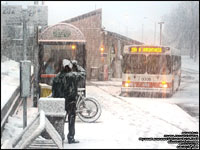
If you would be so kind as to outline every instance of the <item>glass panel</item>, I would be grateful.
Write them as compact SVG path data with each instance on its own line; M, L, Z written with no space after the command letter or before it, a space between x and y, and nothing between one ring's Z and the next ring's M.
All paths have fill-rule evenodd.
M147 59L147 73L150 74L170 74L171 72L171 59L169 55L149 55Z
M146 56L142 54L135 54L129 55L127 54L123 56L123 58L124 62L122 68L123 73L124 73L143 74L147 72L149 74L170 74L171 72L171 57L168 55L149 55L146 60Z
M144 74L146 71L146 56L141 54L137 55L139 54L133 55L134 54L130 55L127 54L123 56L124 63L123 64L123 73L129 73L140 74Z

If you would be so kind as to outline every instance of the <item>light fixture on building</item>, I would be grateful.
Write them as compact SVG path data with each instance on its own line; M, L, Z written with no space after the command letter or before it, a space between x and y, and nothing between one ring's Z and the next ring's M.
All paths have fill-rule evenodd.
M76 49L76 45L72 44L74 45L71 46L73 51L74 50Z
M100 49L101 53L102 55L104 52L104 47L102 45Z

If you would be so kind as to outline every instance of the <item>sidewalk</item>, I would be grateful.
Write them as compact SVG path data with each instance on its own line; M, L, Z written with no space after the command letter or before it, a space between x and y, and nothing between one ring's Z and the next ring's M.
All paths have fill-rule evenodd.
M33 100L31 98L27 98L27 126L31 120L35 117L38 111L38 108L37 107L33 107ZM14 115L13 113L13 117L16 117L22 120L23 120L23 103L22 101L18 109L15 113Z
M8 117L8 121L5 125L4 129L1 136L1 144L2 144L7 140L9 140L13 138L18 136L23 130L23 105L22 100L20 100L21 104L20 105L17 109L17 110L13 115ZM33 105L31 98L27 98L27 125L29 125L31 121L35 118L38 111L38 108L32 107Z
M89 80L91 81L86 81L86 85L90 85L101 86L114 86L121 87L122 81L122 79L120 78L111 78L110 80L106 81L95 81Z

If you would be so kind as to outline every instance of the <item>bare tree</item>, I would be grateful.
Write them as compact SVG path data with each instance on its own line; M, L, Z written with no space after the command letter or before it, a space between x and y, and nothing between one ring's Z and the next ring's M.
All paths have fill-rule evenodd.
M197 61L199 57L199 2L195 1L183 1L185 2L180 2L180 3L175 9L171 11L171 13L164 16L163 15L163 19L165 23L164 33L163 42L164 44L173 46L182 50L186 50L188 55L190 55L190 58L194 59L194 61Z

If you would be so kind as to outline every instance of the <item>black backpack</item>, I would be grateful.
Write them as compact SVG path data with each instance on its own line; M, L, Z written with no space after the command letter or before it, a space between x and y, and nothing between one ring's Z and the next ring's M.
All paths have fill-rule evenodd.
M53 81L52 88L52 96L55 97L60 98L64 98L70 100L74 100L77 94L77 92L76 77L71 73L62 73L62 72L56 76Z

